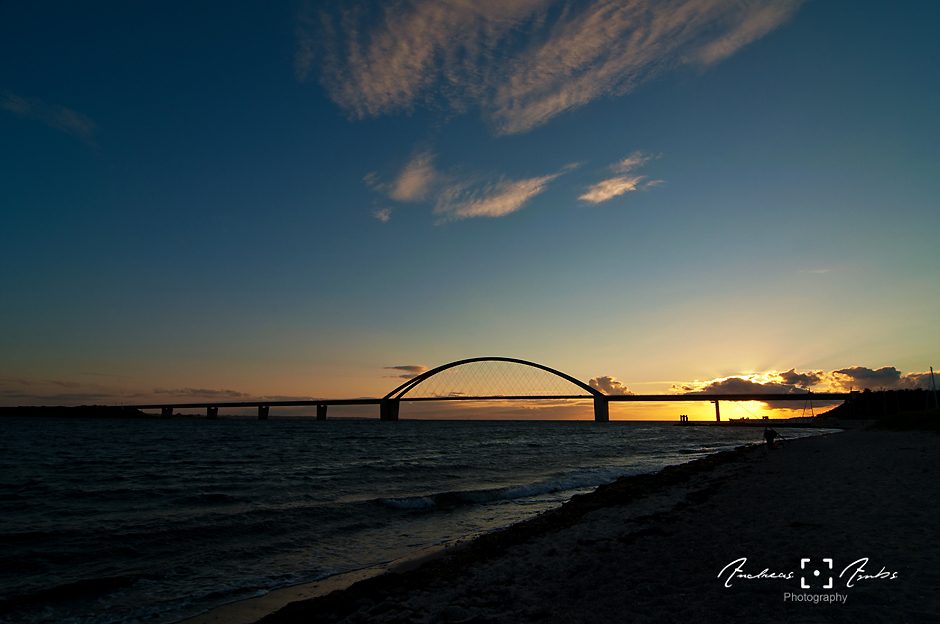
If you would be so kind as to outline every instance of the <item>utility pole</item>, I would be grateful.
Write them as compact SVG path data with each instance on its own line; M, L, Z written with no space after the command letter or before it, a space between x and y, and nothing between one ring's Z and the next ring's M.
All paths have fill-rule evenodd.
M928 393L927 404L924 410L929 409L929 405L931 397L933 397L934 409L940 409L940 404L938 404L937 389L936 382L934 376L934 371L932 366L930 367L931 383L931 387Z

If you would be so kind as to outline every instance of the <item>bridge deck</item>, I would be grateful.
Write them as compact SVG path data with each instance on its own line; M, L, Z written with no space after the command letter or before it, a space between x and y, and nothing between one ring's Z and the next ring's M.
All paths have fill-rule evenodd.
M841 401L850 397L850 393L827 393L769 394L694 394L672 395L605 395L608 401L648 402L731 401ZM258 407L264 406L275 407L288 407L330 405L379 405L383 400L379 398L358 398L356 399L334 399L283 401L263 401L172 403L132 405L125 406L134 409L160 409L168 407L189 409L214 407L223 408ZM429 401L478 401L501 400L586 400L596 398L591 395L521 395L517 396L489 396L485 397L455 396L409 398L405 397L397 400L410 402Z

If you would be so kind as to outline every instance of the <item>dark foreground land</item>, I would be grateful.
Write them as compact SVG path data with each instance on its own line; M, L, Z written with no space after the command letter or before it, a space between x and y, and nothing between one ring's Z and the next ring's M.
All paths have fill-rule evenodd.
M857 430L788 442L779 450L754 447L725 452L651 475L624 478L541 516L475 540L467 547L403 574L385 574L315 599L293 603L261 620L265 624L356 622L486 623L563 622L603 623L824 622L923 623L940 621L940 436L925 431ZM832 589L822 588L832 576Z

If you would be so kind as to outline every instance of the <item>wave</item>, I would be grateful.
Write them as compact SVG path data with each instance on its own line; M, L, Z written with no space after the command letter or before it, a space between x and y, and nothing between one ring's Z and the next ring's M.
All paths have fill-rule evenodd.
M177 502L181 504L202 506L200 505L213 505L239 503L244 502L242 499L224 494L220 493L204 493L202 494L192 495L180 498Z
M445 509L468 505L483 505L598 486L612 481L620 477L645 471L635 467L618 469L597 469L568 474L557 478L520 485L494 488L448 491L426 495L397 498L383 498L375 499L371 502L390 508L409 511Z
M360 435L352 435L340 436L335 439L340 440L347 441L354 440L386 440L388 436L380 435L370 435L362 434Z
M10 596L0 608L0 613L9 612L15 608L33 604L68 601L73 601L92 598L132 586L140 580L142 576L137 575L133 576L118 576L84 579L29 593Z

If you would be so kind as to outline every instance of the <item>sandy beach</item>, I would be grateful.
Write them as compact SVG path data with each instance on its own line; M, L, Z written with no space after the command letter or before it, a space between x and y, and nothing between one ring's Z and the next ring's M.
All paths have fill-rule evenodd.
M409 571L386 572L321 597L294 602L260 620L265 624L312 622L720 622L940 622L940 562L938 501L940 468L940 437L931 433L857 430L787 442L777 451L758 446L726 452L653 474L621 479L550 512L483 537ZM229 622L246 617L246 601L206 615L204 621Z

